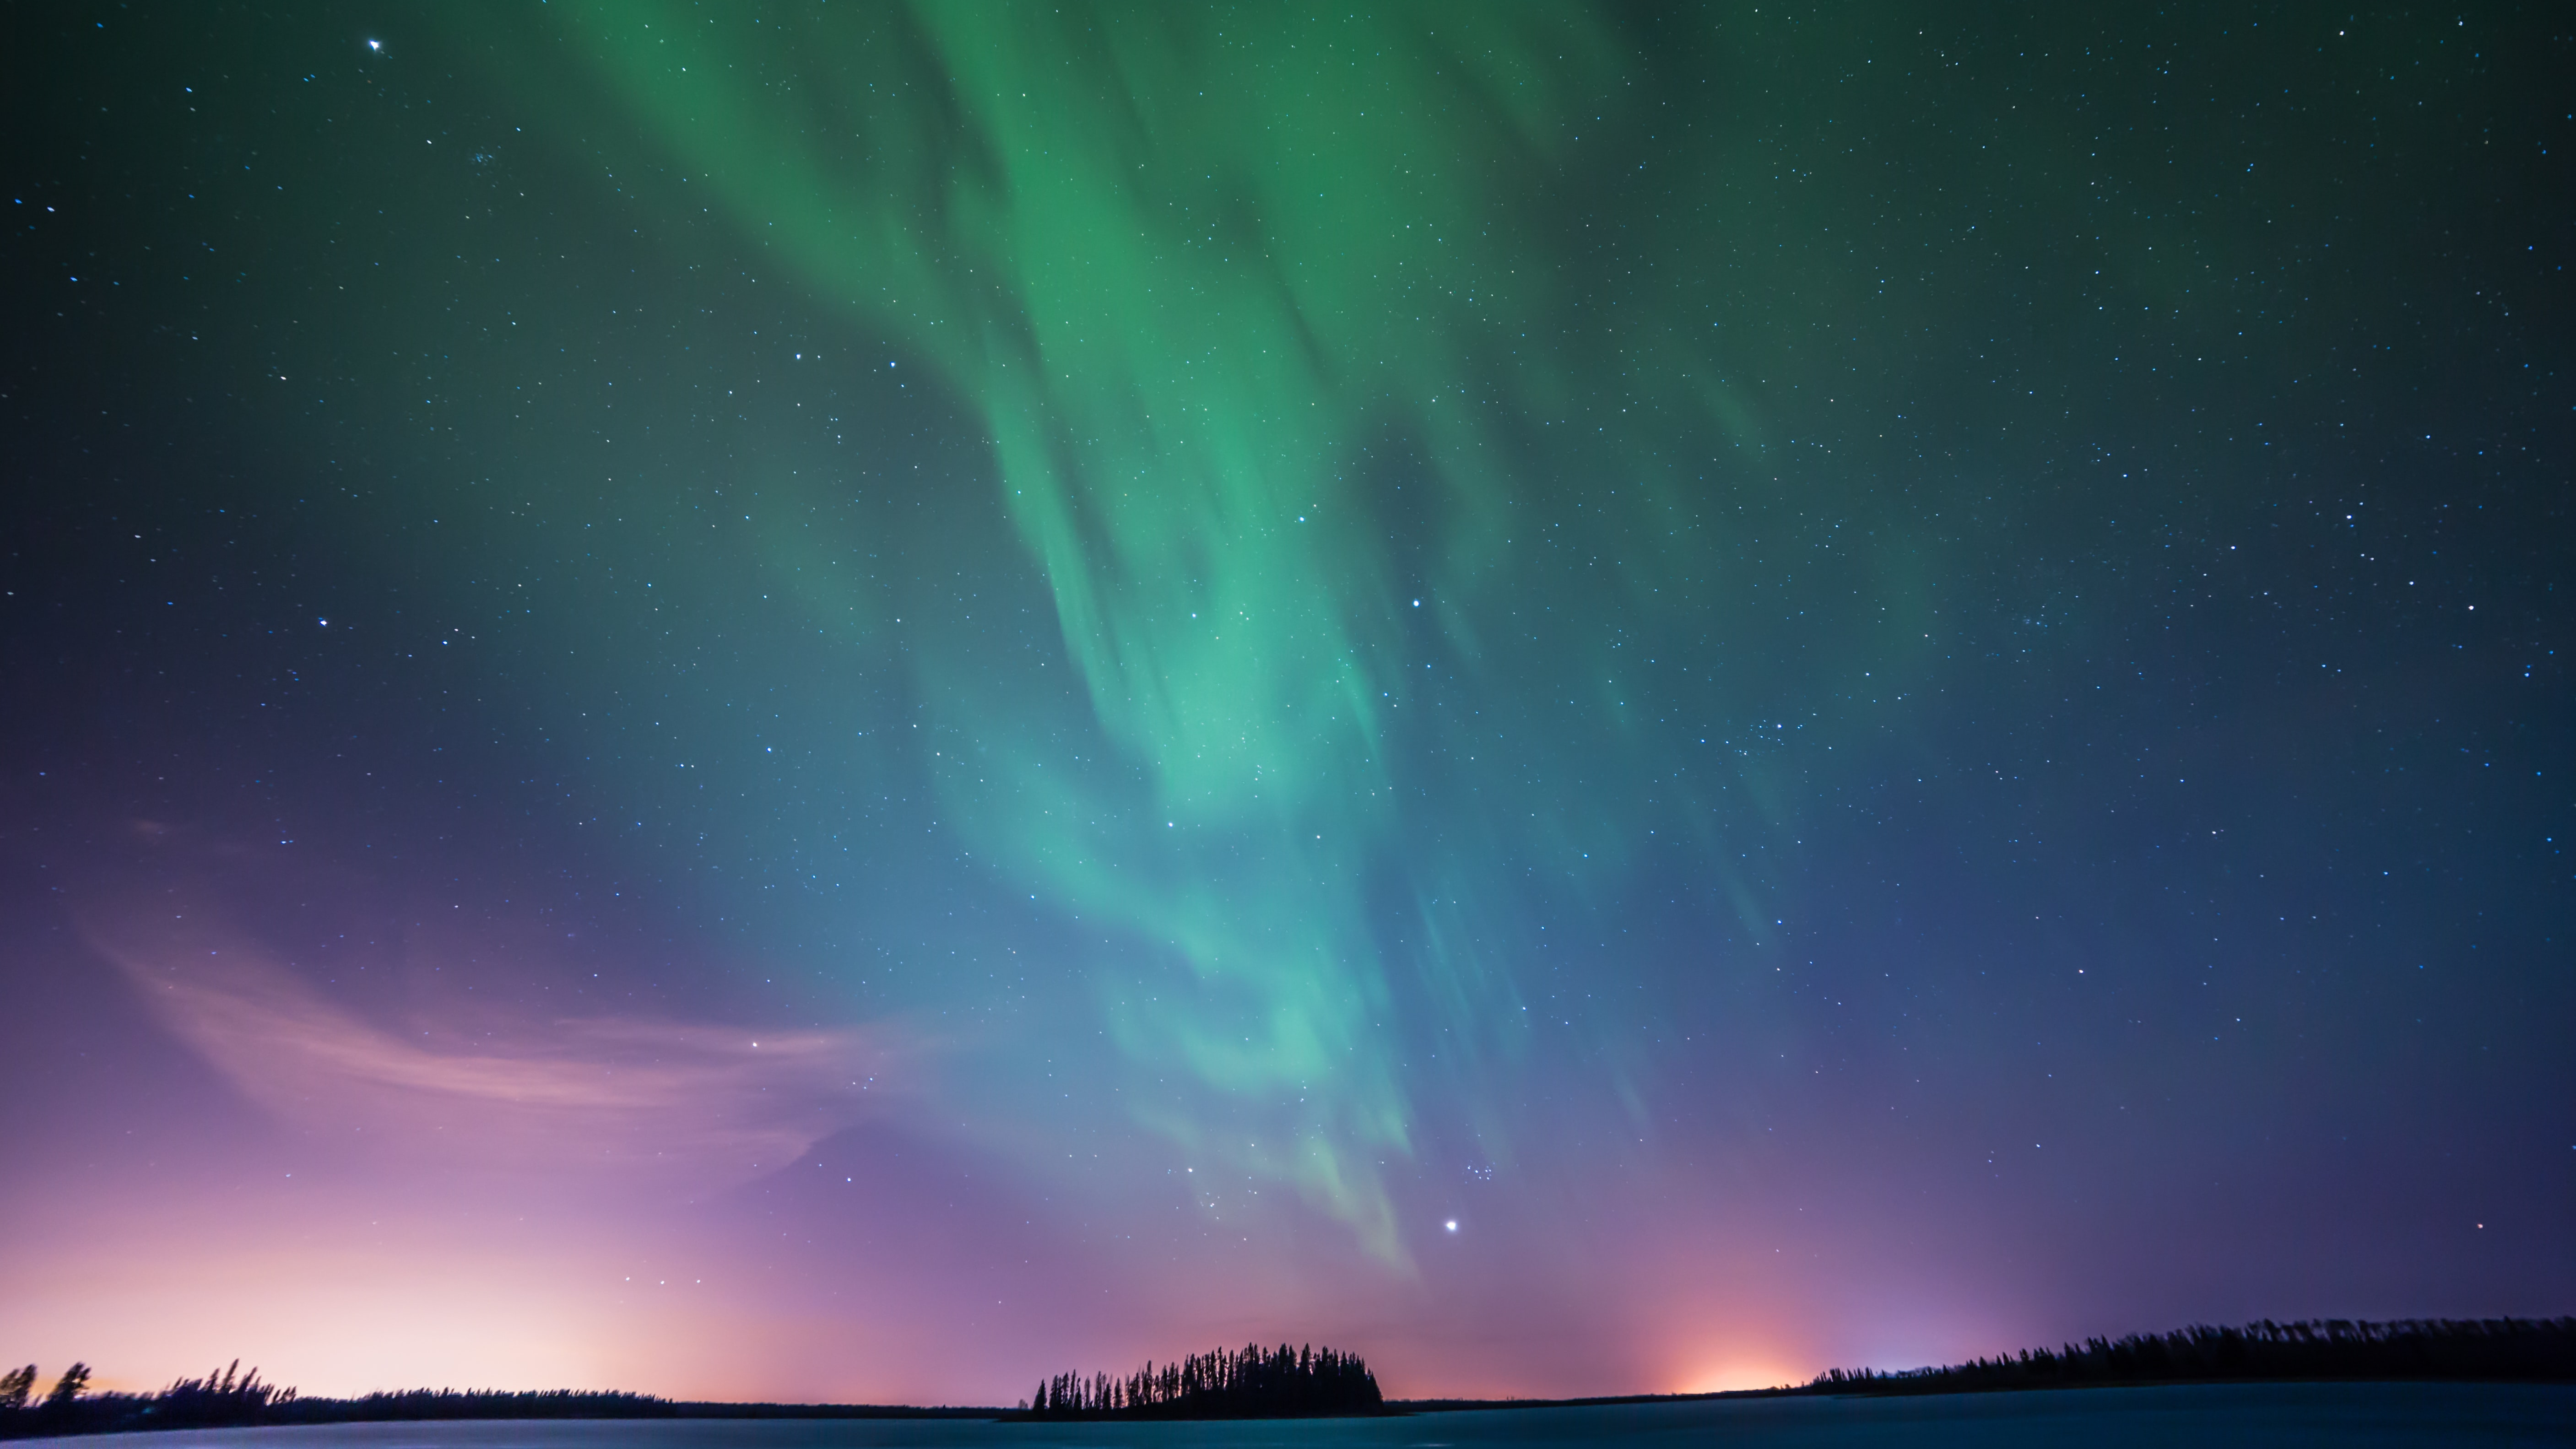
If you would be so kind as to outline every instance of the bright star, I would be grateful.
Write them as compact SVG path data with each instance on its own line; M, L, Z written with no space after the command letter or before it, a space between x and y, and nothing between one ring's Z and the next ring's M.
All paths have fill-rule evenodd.
M1444 1223L1445 1230L1451 1233L1457 1233L1459 1226L1457 1220L1452 1219Z
M370 50L380 52L382 47L380 41L372 39L365 42Z

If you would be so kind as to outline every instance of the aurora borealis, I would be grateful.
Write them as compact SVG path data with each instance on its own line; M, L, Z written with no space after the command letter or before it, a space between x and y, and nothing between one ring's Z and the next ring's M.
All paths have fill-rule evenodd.
M0 1349L153 1383L234 1353L316 1393L421 1381L833 1400L1004 1402L1040 1373L1280 1336L1363 1351L1391 1394L1575 1394L1727 1387L2205 1320L2564 1312L2576 1280L2576 981L2566 969L2568 346L2567 28L2537 11L2207 14L1418 5L1329 17L1258 6L499 4L255 11L108 6L11 15L10 367L7 1084L20 1136L0 1209L17 1260Z

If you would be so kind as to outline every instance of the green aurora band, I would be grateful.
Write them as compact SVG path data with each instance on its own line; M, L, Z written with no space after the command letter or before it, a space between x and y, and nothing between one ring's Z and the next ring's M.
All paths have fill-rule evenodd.
M2387 13L1446 0L1332 10L1080 0L397 0L389 6L17 7L10 573L12 994L0 1052L23 1128L0 1214L24 1262L0 1311L30 1355L167 1383L211 1340L336 1392L397 1380L644 1388L687 1399L989 1403L1040 1373L1280 1336L1364 1347L1398 1394L1573 1395L1721 1388L2335 1300L2490 1314L2576 1290L2576 1138L2565 782L2576 769L2565 581L2576 439L2563 22L2542 7Z
M1564 252L1566 188L1586 185L1580 135L1623 93L1622 37L1583 9L1472 4L1349 17L1074 5L853 7L721 25L682 5L555 6L670 161L810 285L932 363L985 428L1011 523L1042 572L1107 768L1080 769L1035 685L955 646L913 652L923 694L973 743L972 762L936 761L950 823L1033 895L1168 949L1170 959L1090 967L1110 1040L1164 1094L1129 1098L1135 1116L1200 1156L1294 1188L1392 1265L1407 1261L1380 1164L1415 1151L1418 1117L1388 1041L1401 1015L1449 1046L1447 1069L1469 1076L1526 1051L1529 1015L1513 959L1534 889L1600 905L1640 841L1639 791L1683 830L1711 834L1720 781L1657 765L1643 637L1606 621L1689 620L1706 607L1688 498L1710 453L1748 443L1753 425L1696 340L1642 322L1677 304L1636 289L1631 312L1585 322ZM1548 560L1575 592L1554 611L1524 607ZM1529 501L1572 486L1591 510L1542 524ZM1745 925L1763 924L1746 876L1717 871ZM836 595L808 601L840 626L862 613ZM1487 1153L1509 1151L1502 1121L1484 1121ZM1526 674L1534 660L1569 658L1561 678ZM1521 779L1488 793L1479 777L1498 767Z

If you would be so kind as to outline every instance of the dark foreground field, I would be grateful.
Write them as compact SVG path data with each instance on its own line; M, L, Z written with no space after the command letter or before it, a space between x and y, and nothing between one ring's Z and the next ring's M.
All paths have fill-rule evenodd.
M2270 1383L1906 1396L1812 1396L1492 1410L1378 1418L1278 1421L1006 1423L950 1420L666 1421L507 1421L349 1424L140 1433L108 1438L118 1449L758 1449L965 1449L1055 1446L1272 1446L1295 1449L1590 1445L1721 1445L1790 1449L1891 1445L1917 1449L1997 1449L2075 1445L2087 1449L2343 1446L2576 1445L2576 1386L2436 1383Z

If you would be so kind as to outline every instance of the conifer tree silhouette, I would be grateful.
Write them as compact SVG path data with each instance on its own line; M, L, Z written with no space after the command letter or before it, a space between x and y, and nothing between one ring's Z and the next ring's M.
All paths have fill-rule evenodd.
M1130 1376L1064 1374L1044 1382L1023 1411L1037 1418L1245 1418L1369 1414L1381 1410L1384 1400L1372 1374L1358 1356L1283 1344L1271 1350L1249 1343L1240 1351L1221 1349L1158 1366L1150 1360Z
M72 1402L83 1392L91 1375L90 1367L82 1362L76 1362L65 1371L45 1401L45 1407L52 1408Z

